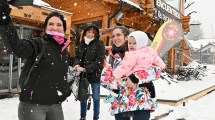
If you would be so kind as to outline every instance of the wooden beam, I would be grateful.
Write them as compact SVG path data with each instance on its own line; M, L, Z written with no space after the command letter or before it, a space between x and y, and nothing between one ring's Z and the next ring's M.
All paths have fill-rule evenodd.
M108 12L110 9L111 8L107 9L109 8L102 6L104 5L99 5L98 1L95 5L95 2L91 2L89 3L88 3L87 7L82 5L76 6L78 7L69 8L68 11L71 11L73 14L72 19L73 23L75 21L81 21L86 19L98 17L103 16L107 14L109 14L109 12Z
M50 10L43 8L36 7L30 6L24 6L19 9L17 8L13 8L10 15L11 15L15 22L19 23L20 24L26 24L39 27L42 27L46 18L49 13L53 11L54 10ZM62 13L66 19L67 23L67 28L66 33L68 37L70 35L71 21L71 16L67 14Z
M96 16L98 17L88 18L74 21L72 21L73 26L75 24L78 24L90 22L101 20L103 20L103 16Z
M102 1L108 2L114 4L118 4L119 3L118 0L104 0Z

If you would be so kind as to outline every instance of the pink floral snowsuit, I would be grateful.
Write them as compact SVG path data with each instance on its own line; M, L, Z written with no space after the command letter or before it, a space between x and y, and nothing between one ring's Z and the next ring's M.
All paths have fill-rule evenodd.
M155 52L154 48L147 46L138 49L134 51L125 52L125 55L120 65L113 71L113 75L115 79L119 79L121 78L130 76L133 73L137 71L141 71L144 70L144 71L148 69L154 65L155 66L157 66L162 69L165 67L165 64L162 59L158 56L156 50ZM151 77L147 75L147 72L142 74L143 78L144 77ZM138 81L141 82L150 82L148 81ZM146 78L144 79L147 80ZM140 82L139 84L141 84Z
M112 103L111 101L111 106L110 111L112 115L124 112L140 110L156 110L154 109L158 106L157 105L155 101L153 101L147 88L143 87L140 87L136 89L128 88L124 86L126 79L114 80L114 78L112 74L113 70L118 67L121 63L122 62L122 58L117 54L113 55L115 56L111 56L115 59L114 60L112 67L109 63L109 58L110 56L107 57L105 66L104 67L101 76L101 85L105 88L109 90L120 90L120 93L119 91L118 95ZM153 80L157 80L160 76L161 71L159 67L151 67L146 70L139 70L139 71L132 73L139 79L139 83L137 84L141 84L153 81Z

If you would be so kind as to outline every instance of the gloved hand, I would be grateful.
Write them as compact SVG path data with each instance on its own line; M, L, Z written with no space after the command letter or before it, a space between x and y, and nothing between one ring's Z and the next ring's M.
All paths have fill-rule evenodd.
M9 15L10 15L11 9L9 7L7 0L0 0L0 25L5 25L9 23L11 19Z

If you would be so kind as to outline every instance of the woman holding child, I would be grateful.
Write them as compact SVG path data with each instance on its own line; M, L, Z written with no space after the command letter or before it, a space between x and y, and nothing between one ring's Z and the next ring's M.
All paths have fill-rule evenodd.
M128 44L127 40L130 33L130 32L126 27L120 26L118 26L113 29L112 36L113 45L112 48L112 54L111 54L107 57L106 64L103 70L101 77L101 83L104 88L108 89L113 92L106 98L106 102L110 102L111 104L111 109L110 107L111 114L115 116L115 120L130 120L131 115L132 116L134 120L149 120L150 118L150 112L154 110L155 110L156 106L155 101L153 101L150 94L148 89L147 88L144 84L148 84L146 83L149 82L158 78L160 74L160 70L163 69L164 65L163 65L156 67L150 67L149 69L136 72L130 75L126 76L119 76L124 79L117 79L120 77L116 75L118 74L113 74L116 69L121 65L126 52L127 50L128 52Z

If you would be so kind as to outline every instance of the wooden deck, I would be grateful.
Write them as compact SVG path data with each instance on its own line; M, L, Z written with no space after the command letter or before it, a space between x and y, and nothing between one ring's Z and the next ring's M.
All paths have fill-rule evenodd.
M202 97L215 90L215 85L213 86L198 92L182 98L177 100L171 100L157 99L157 102L160 104L167 104L173 106L178 106L182 104L185 105L188 100L197 100Z
M175 106L184 105L184 107L187 101L188 103L188 100L197 100L202 97L203 97L211 92L215 90L215 84L214 86L207 88L193 94L189 95L177 100L171 100L161 99L157 99L157 102L160 104L166 104L171 106ZM21 90L18 88L14 88L16 89L12 89L8 90L9 89L0 90L0 95L9 95L16 94L20 93ZM103 99L108 95L101 94L103 95L100 95L100 98Z
M157 99L158 104L166 104L172 106L177 106L181 105L185 106L186 102L188 102L188 100L197 100L202 97L206 95L215 90L215 84L214 86L207 88L193 94L189 95L177 100L171 100L161 99ZM108 95L100 95L101 100L102 99L106 97Z
M8 95L17 94L21 92L20 88L16 88L12 89L8 90L10 89L6 89L0 90L0 95Z

